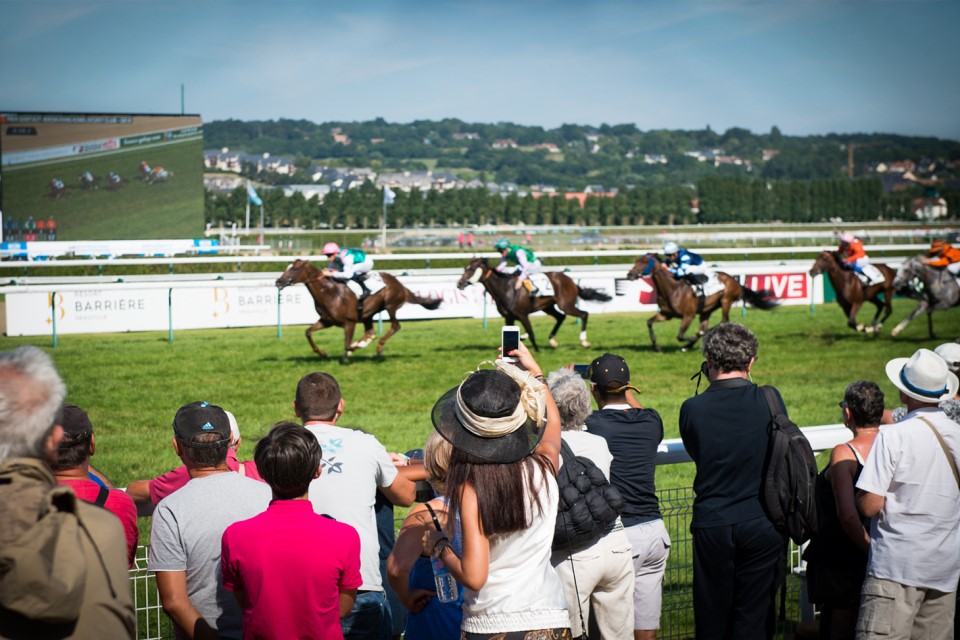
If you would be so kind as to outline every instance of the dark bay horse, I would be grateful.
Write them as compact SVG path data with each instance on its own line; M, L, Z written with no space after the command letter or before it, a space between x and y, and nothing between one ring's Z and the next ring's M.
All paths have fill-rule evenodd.
M898 270L892 285L898 292L919 297L919 303L916 309L890 332L895 337L920 313L927 313L929 334L931 338L936 338L933 326L932 312L939 310L945 310L960 304L960 287L955 277L945 269L939 269L923 263L919 257L913 257L904 262ZM911 291L914 282L919 283L919 288Z
M312 338L312 333L330 326L339 326L344 328L345 352L344 357L350 356L353 351L365 347L377 337L373 327L373 315L385 310L388 314L392 326L380 339L377 345L377 354L382 356L385 342L401 328L396 318L396 311L407 302L418 304L429 310L436 310L442 300L419 297L406 288L390 273L378 272L384 283L384 288L366 298L363 305L362 317L358 318L357 297L347 286L326 276L318 269L305 260L298 259L291 263L275 283L279 290L292 284L305 283L312 296L320 319L306 330L305 335L314 352L321 357L326 357L326 353L318 348ZM365 329L363 337L358 342L351 342L357 323L362 323Z
M555 335L569 314L582 320L580 340L583 347L589 348L586 331L589 313L576 307L578 298L591 301L608 302L612 297L598 290L579 286L570 278L561 272L543 272L553 286L554 296L537 296L532 302L526 289L515 290L516 277L512 274L497 272L485 258L475 258L466 267L457 285L460 290L471 284L481 283L494 301L500 314L504 317L506 325L513 325L517 320L522 324L534 350L539 350L528 316L536 311L543 311L555 319L556 323L549 336L550 347L558 347Z
M656 339L653 327L655 323L680 317L681 323L677 338L682 343L681 352L692 348L708 329L710 314L720 307L722 314L722 322L729 322L729 310L735 302L742 299L758 309L769 310L779 305L772 297L772 293L766 290L756 291L741 285L734 278L723 272L715 272L724 287L721 291L704 297L702 301L689 283L675 278L667 269L665 264L655 254L647 254L636 260L634 267L626 275L630 281L645 276L651 277L656 290L659 312L646 321L654 351L661 351ZM686 338L685 334L695 316L699 316L700 323L697 333L691 338Z
M883 322L891 315L894 290L893 282L896 274L892 268L882 263L870 263L884 275L884 282L865 288L856 274L842 266L842 260L835 251L822 251L809 271L811 277L826 273L836 294L838 303L847 317L849 327L859 332L874 333L879 331ZM876 306L876 312L869 326L857 323L856 316L865 302L869 302Z

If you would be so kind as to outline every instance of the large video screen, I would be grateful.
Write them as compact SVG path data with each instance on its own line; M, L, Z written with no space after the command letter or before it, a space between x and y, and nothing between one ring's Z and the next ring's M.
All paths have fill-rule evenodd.
M24 226L54 219L57 240L108 240L200 237L204 229L203 162L203 123L199 115L84 114L0 112L0 204L6 237L15 223L22 241Z

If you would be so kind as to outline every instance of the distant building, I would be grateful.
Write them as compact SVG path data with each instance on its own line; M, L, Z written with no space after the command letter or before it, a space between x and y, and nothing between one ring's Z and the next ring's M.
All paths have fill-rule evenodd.
M514 149L518 147L517 143L511 139L500 139L502 140L497 140L492 143L491 148L501 150L510 148Z

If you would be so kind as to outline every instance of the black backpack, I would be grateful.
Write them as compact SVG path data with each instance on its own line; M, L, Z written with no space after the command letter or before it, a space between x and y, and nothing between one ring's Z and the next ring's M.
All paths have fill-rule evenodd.
M552 550L565 550L595 542L613 524L624 508L621 494L608 480L601 470L588 458L575 455L566 442L561 440L561 454L563 463L556 477L559 490L559 503Z
M770 407L771 423L768 446L763 475L761 501L768 517L779 532L788 536L797 544L807 542L817 530L818 522L815 494L816 480L818 471L815 456L808 440L796 425L785 414L773 388L765 385L762 389Z

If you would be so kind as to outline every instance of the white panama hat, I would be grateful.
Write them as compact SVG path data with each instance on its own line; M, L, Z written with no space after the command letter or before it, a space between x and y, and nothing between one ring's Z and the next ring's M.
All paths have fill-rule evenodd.
M904 395L919 401L932 404L952 398L956 395L960 381L949 369L944 359L928 349L918 349L910 358L896 358L888 362L885 369L888 378Z
M933 351L945 360L951 372L956 374L960 368L960 344L953 342L939 345Z

